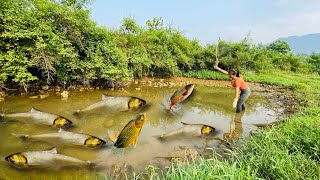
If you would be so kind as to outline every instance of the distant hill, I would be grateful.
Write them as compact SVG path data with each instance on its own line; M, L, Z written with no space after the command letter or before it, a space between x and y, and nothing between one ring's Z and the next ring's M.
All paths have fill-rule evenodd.
M296 54L300 54L302 53L307 54L311 54L313 50L314 51L318 53L320 53L320 33L314 33L316 34L311 34L300 36L292 36L284 38L280 38L277 40L281 40L287 42L290 46L291 50Z

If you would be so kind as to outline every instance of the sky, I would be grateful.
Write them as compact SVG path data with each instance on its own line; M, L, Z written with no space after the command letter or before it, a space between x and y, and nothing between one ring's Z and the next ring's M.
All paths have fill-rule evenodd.
M147 20L151 20L155 17L162 17L166 25L170 25L181 32L187 37L191 39L197 39L202 44L217 42L219 38L229 41L242 41L248 34L254 43L269 43L281 37L286 37L296 35L302 35L314 33L320 33L320 0L160 0L95 0L89 7L92 19L100 25L111 29L115 29L119 28L124 18L129 17L133 18L138 25L145 26Z

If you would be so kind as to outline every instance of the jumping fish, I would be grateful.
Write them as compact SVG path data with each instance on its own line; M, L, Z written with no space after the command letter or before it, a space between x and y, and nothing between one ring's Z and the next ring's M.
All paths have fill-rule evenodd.
M129 122L123 129L118 136L119 137L111 138L109 139L116 142L115 143L114 146L116 146L118 148L122 148L127 147L132 144L135 148L136 146L138 137L143 126L147 119L145 113L139 115L130 121Z
M168 110L169 113L171 109L174 105L183 101L187 98L188 98L191 93L192 93L194 88L194 84L189 84L185 86L176 91L171 97L170 100L171 101L170 106Z
M12 134L15 136L26 140L35 141L45 141L51 143L58 143L66 145L72 145L93 148L99 147L105 144L106 142L97 137L85 134L72 132L66 131L62 129L61 129L56 133L43 134L33 135L28 135Z
M142 99L136 97L128 96L110 96L102 94L102 100L89 106L82 109L76 111L78 114L96 109L103 107L108 107L112 109L123 111L128 111L132 110L135 111L141 109L146 103L146 101Z
M215 130L215 128L207 125L199 124L189 124L182 122L181 122L183 125L184 126L180 128L171 132L164 134L158 137L161 139L169 138L170 137L180 135L189 135L201 137L202 136L208 136L212 134Z
M58 115L44 112L42 112L34 108L32 108L30 112L21 113L1 114L0 115L0 119L11 120L16 120L30 123L40 124L57 127L67 127L71 125L72 123L71 121L66 118L63 117Z
M92 164L90 161L86 161L82 160L72 157L60 154L57 153L56 148L54 148L50 150L40 151L31 151L15 153L4 158L10 164L18 168L58 168L68 166L88 167Z

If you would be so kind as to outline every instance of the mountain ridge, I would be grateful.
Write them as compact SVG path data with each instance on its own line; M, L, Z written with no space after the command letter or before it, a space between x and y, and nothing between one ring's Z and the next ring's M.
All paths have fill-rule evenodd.
M320 33L311 33L313 34L300 35L296 35L285 37L278 38L277 40L281 40L287 42L290 46L291 50L296 54L309 54L309 55L313 52L320 53Z

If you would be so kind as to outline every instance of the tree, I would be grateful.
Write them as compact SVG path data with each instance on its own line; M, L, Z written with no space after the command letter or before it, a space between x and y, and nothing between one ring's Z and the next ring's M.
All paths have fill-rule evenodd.
M278 40L272 43L268 46L267 47L268 49L279 53L286 54L291 51L290 45L286 42L284 41Z
M312 53L308 59L309 60L307 60L309 64L311 64L315 72L317 72L320 76L320 53L318 53L312 52Z
M138 26L133 18L124 18L121 26L120 29L123 33L128 34L135 34L141 31L141 28Z

